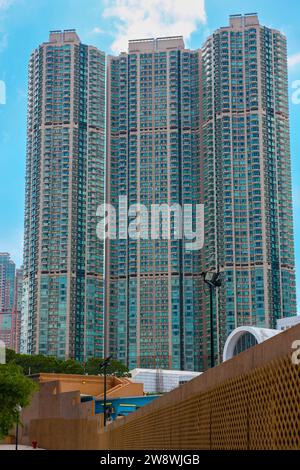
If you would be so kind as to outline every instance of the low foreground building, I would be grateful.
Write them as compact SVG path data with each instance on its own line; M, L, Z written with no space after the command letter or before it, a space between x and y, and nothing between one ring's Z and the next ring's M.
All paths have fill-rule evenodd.
M107 404L107 413L108 421L110 422L128 415L136 411L142 407L148 404L160 395L146 395L144 396L137 396L117 398L112 398L108 399ZM103 400L95 400L95 414L104 413L104 404Z
M287 329L298 324L300 324L300 315L296 315L298 316L285 317L277 320L277 324L276 325L277 330L281 330L282 331Z
M40 389L34 396L30 406L23 410L21 416L22 426L19 430L19 439L22 444L29 445L35 440L40 447L48 449L93 449L98 447L99 433L103 425L103 406L102 408L104 389L104 377L72 374L63 374L41 373L31 377L40 384ZM144 397L143 383L133 383L129 378L120 378L113 376L107 376L107 400L122 399L129 397L137 397L137 402ZM45 448L40 444L41 440L45 443ZM136 410L135 406L132 411ZM134 404L134 400L130 403Z
M242 326L233 330L229 336L226 341L223 352L223 361L228 360L252 347L265 341L280 333L280 331L272 329L264 328L259 328L251 326Z
M223 353L223 361L225 361L248 349L269 339L285 330L294 326L300 324L300 316L293 316L280 319L277 320L276 329L265 328L261 328L253 326L241 326L233 330L225 342Z
M127 416L118 419L103 428L103 415L95 413L95 400L85 402L81 401L83 394L94 394L98 391L100 401L103 390L99 377L84 377L76 378L77 391L68 391L68 379L43 382L43 375L38 379L42 384L40 391L36 395L31 406L23 412L22 418L24 425L21 444L26 444L36 440L39 447L46 449L150 450L210 449L214 450L255 449L300 449L300 417L299 413L300 393L300 325L296 325L262 342L235 356L218 366L206 371L198 377L160 397ZM123 384L113 377L108 392L115 396L124 392L134 396L139 395L132 387L143 385L133 383L128 379ZM89 392L86 381L91 381L92 387L96 387L95 391ZM59 386L65 392L59 394Z
M185 371L177 370L155 369L147 369L137 368L130 371L131 377L133 382L143 383L144 387L144 391L147 393L157 393L159 394L168 392L198 376L202 373L200 372Z

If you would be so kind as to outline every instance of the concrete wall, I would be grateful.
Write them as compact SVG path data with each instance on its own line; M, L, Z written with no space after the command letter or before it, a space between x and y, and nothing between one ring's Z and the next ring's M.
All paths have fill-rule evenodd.
M86 419L67 419L59 418L32 420L30 426L29 442L36 440L41 448L52 450L75 450L81 449L90 450L99 448L100 436L100 431L103 426L103 415L98 415L98 416Z
M48 438L50 439L49 446L56 442L58 446L70 444L78 440L85 442L85 433L92 429L98 432L98 428L101 424L101 418L95 416L94 401L89 401L81 403L80 394L84 394L96 396L102 398L104 387L104 378L100 376L87 376L60 374L45 374L38 375L33 378L40 384L40 389L34 396L29 407L23 410L21 415L20 442L26 445L31 445L33 436L39 443L42 437L44 442L48 443ZM130 379L113 377L108 376L107 379L107 397L143 396L143 384L132 383ZM50 429L50 425L55 427L58 437L61 433L70 432L68 440L61 442L52 435L43 432ZM84 435L78 438L76 433L80 433L83 429Z

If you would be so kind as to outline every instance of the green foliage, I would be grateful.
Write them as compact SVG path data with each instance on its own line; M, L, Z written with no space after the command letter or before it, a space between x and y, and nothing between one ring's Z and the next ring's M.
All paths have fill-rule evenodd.
M37 355L32 355L16 354L14 351L8 350L6 352L6 363L13 363L21 367L25 375L26 374L36 374L42 372L56 373L77 374L83 374L84 370L82 365L78 362L72 359L64 361L51 356Z
M32 394L38 389L38 385L32 380L25 376L29 374L37 374L43 372L73 374L80 374L87 373L91 375L103 374L103 370L100 366L104 359L93 358L88 360L85 366L72 359L62 360L50 356L36 355L28 355L18 354L13 351L8 349L6 352L6 364L0 366L0 439L6 436L18 419L17 405L25 407L29 404ZM110 364L107 368L107 374L119 377L129 376L128 368L120 362L115 360L110 360Z
M129 376L129 372L127 367L122 363L116 360L111 359L113 360L110 360L110 364L107 368L107 373L108 375L112 375L112 374L118 377L120 377ZM102 374L104 370L100 368L101 363L105 360L104 359L92 358L87 361L85 371L90 375L95 375Z
M43 372L71 374L80 374L87 373L90 375L97 375L102 373L103 371L100 366L104 359L92 358L86 362L85 367L81 364L73 359L63 360L50 356L36 355L30 355L18 354L11 350L6 350L6 362L20 366L25 374L35 374ZM129 376L128 368L122 363L116 360L111 360L107 370L107 374L113 374L119 377Z
M16 406L26 407L30 402L30 400L34 392L38 389L38 385L30 379L24 376L21 368L13 363L0 365L0 439L6 436L15 423L17 422L19 413Z
M72 359L67 359L69 360L63 361L61 359L58 369L60 368L61 369L57 371L59 372L67 374L83 374L84 372L84 367L78 362Z

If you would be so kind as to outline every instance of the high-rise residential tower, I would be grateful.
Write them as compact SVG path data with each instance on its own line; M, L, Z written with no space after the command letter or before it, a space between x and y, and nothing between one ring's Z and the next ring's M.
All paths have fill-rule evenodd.
M20 343L21 321L22 306L23 288L23 266L20 268L16 269L15 275L14 294L13 320L14 336L13 348L16 352L20 352Z
M41 353L84 360L89 357L110 354L132 367L202 370L210 366L210 338L209 299L201 273L210 270L221 270L223 282L214 299L214 330L216 361L220 360L227 335L238 325L252 325L275 328L277 319L296 314L295 275L291 183L286 39L281 32L260 25L256 14L230 16L230 26L218 29L198 51L187 50L181 37L129 41L129 51L107 60L107 94L105 94L105 55L96 48L82 44L74 30L51 32L49 42L42 45L30 56L23 295L21 324L21 352ZM169 229L175 220L175 206L194 205L204 203L204 249L191 251L187 247L185 238L163 237L152 239L152 205L168 205L171 210ZM116 239L106 239L105 266L106 273L104 298L104 248L96 233L97 207L104 202L105 154L106 158L106 202L112 204L118 213L131 211L125 220L117 217ZM134 238L128 235L127 226L145 207L148 211L148 225L143 221L140 227L149 237ZM163 221L159 218L158 227L163 230Z
M4 342L7 348L14 348L14 320L13 315L15 284L15 272L16 268L15 264L8 253L0 253L0 340Z
M286 39L281 32L260 25L256 14L230 16L230 25L219 29L207 40L202 50L201 119L201 199L205 206L205 247L202 251L202 265L204 270L220 270L223 274L223 285L216 298L216 352L220 359L226 337L236 327L242 325L253 325L276 328L276 319L296 314L295 277L291 179ZM209 366L209 310L207 296L202 296L203 317L201 323L201 369Z
M186 50L182 37L129 41L129 52L108 58L107 91L107 201L120 211L119 196L128 198L121 205L131 207L135 204L142 204L149 210L153 204L184 205L199 202L200 175L199 144L200 121L199 116L199 70L200 52ZM201 280L200 272L199 251L190 251L186 248L185 241L176 239L150 238L108 240L106 256L106 327L107 353L111 354L131 367L190 369L198 369L200 348L199 339L200 300L199 295ZM124 231L124 227L117 224L117 231Z
M103 243L96 236L96 207L104 201L105 127L105 54L94 47L82 44L74 30L50 32L49 42L44 43L32 53L29 65L29 85L27 147L23 301L21 324L21 352L34 354L39 353L79 359L103 356Z

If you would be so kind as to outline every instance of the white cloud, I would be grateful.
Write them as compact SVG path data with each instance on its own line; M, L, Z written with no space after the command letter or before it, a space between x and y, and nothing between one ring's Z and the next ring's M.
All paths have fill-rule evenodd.
M4 10L5 9L6 9L12 4L14 0L0 0L0 9Z
M15 0L0 0L0 22L1 20L1 23L5 16L5 14L4 12L12 5ZM8 36L4 29L1 26L0 31L0 52L6 48L7 44L7 38Z
M300 64L300 52L298 53L297 53L293 55L288 58L288 63L289 67L294 67Z
M114 22L113 24L116 31L116 37L111 46L112 51L116 53L127 50L128 44L128 40L141 38L181 35L188 41L192 33L196 31L199 25L206 23L205 4L205 0L108 0L107 5L103 13L104 18L112 18Z
M98 27L94 27L91 31L91 34L102 34L106 32L102 29Z

